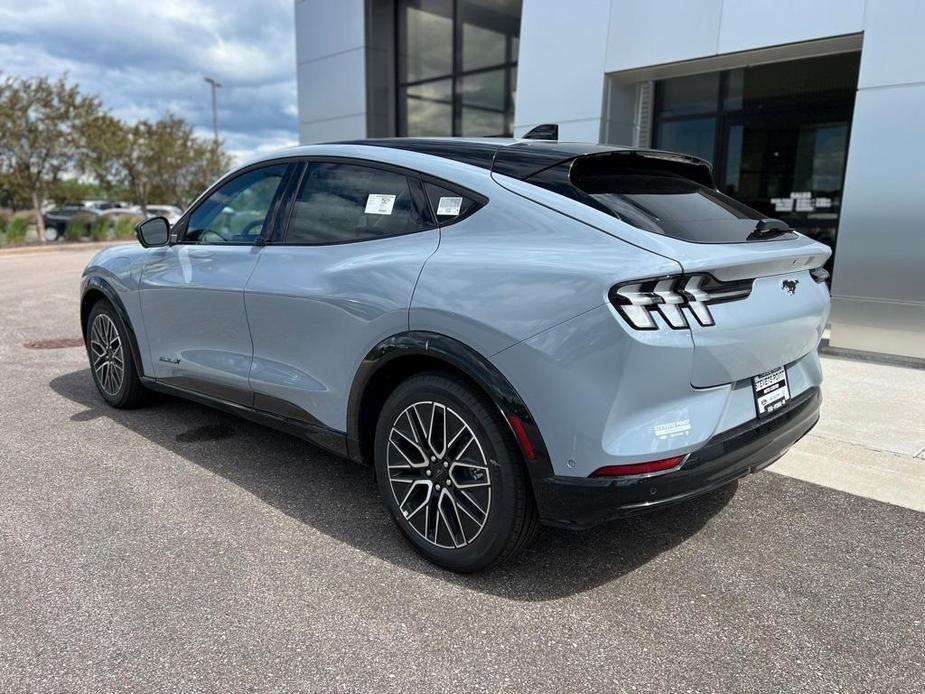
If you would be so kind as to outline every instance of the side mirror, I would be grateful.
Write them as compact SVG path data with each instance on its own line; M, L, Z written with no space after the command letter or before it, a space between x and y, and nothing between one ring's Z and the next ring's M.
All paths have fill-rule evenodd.
M154 247L167 245L169 240L169 232L170 226L166 218L162 216L156 216L148 219L138 224L135 228L136 234L141 245L145 247Z

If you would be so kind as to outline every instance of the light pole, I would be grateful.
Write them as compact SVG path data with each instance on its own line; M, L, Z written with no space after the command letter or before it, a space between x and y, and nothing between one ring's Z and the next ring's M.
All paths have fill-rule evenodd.
M217 97L216 94L217 89L223 85L214 79L209 77L204 77L203 79L211 85L212 112L214 139L216 146L219 140L218 133Z

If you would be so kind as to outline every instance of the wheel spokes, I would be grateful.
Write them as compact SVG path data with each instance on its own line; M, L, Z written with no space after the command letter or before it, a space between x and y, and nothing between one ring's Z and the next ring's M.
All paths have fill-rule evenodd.
M490 484L487 465L483 465L462 461L455 461L449 469L449 474L457 488L463 489L488 486Z
M391 489L401 514L415 532L433 544L443 548L456 549L466 546L476 538L484 527L490 511L491 481L487 459L474 432L461 416L443 403L428 401L413 403L399 414L390 430L387 451L387 467Z
M90 328L89 348L91 364L99 386L107 395L113 396L117 394L123 385L125 367L123 350L117 327L109 316L101 313L96 316Z

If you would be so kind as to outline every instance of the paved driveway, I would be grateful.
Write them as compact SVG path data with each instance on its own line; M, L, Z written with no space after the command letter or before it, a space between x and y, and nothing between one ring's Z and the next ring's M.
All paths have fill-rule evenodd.
M82 349L26 350L25 341L78 336L76 282L89 252L66 251L0 259L0 691L302 690L681 691L925 691L925 515L766 472L688 505L580 534L547 529L518 561L486 575L459 577L431 567L411 552L381 507L368 470L329 456L300 441L193 404L164 398L147 409L125 412L107 409L95 395Z

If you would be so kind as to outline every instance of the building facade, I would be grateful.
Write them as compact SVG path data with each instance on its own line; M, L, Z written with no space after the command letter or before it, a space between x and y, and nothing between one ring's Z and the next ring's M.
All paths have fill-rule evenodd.
M300 134L302 142L403 135L520 135L540 123L558 123L560 139L651 147L693 153L712 162L718 188L770 216L779 218L833 247L831 347L925 359L925 175L918 163L925 160L925 41L925 1L906 0L296 0L296 22Z

